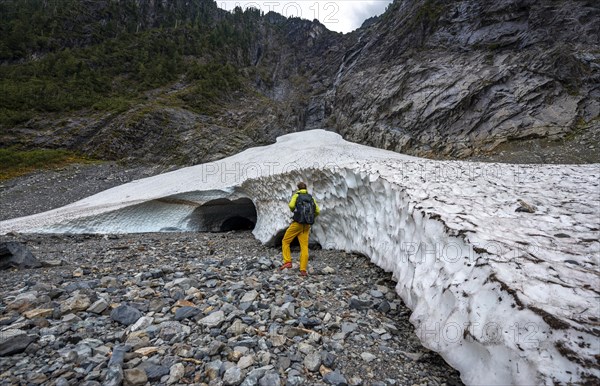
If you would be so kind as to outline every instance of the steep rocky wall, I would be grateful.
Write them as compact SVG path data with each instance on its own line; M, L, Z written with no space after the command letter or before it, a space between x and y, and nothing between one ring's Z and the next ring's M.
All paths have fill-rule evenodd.
M600 56L598 49L600 42L600 26L594 21L600 19L600 7L596 2L586 1L539 2L535 1L456 1L448 2L429 0L425 1L396 1L388 12L368 28L355 32L355 43L339 61L339 70L323 98L328 113L324 124L335 129L349 140L410 154L432 157L446 156L463 158L492 150L500 144L530 138L563 138L573 133L600 131Z
M600 32L600 6L596 1L564 0L548 2L511 0L493 1L457 0L396 0L385 13L358 30L344 35L329 31L319 22L285 18L272 12L252 19L252 37L243 48L186 58L201 63L218 56L235 68L243 86L205 111L184 98L196 85L184 77L171 84L148 91L123 112L100 112L85 110L38 115L30 121L3 129L0 145L30 148L69 148L96 158L190 165L226 157L255 144L273 143L279 134L312 129L326 129L338 132L348 140L394 151L433 158L466 158L522 146L523 162L587 163L600 161L597 143L600 138ZM193 2L198 21L185 16L186 2L154 2L138 8L141 29L174 28L181 23L206 27L226 18L212 1ZM139 27L132 24L133 14L125 7L111 16L116 4L104 1L95 5L85 1L79 5L98 11L81 15L76 7L63 29L69 41L63 44L74 48L94 42L86 31L71 26L77 20L104 25L108 19L132 33ZM554 146L554 151L535 156L536 149L528 143ZM233 16L228 19L232 26L243 21Z

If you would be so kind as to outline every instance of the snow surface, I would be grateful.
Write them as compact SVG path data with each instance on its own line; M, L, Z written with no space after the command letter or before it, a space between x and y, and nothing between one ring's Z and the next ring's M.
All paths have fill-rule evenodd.
M423 344L442 355L447 362L460 371L465 384L544 384L597 382L599 378L600 338L599 270L600 248L600 165L510 165L427 160L347 142L335 133L316 130L282 136L273 145L249 149L232 157L128 183L58 209L36 215L0 222L0 234L11 232L153 232L167 229L196 230L198 208L211 200L249 198L255 204L258 216L254 234L261 242L269 242L290 223L287 202L298 180L305 181L323 209L311 236L324 247L363 253L384 270L392 272L397 283L396 290L412 312L411 320ZM536 208L535 213L517 212L519 198Z

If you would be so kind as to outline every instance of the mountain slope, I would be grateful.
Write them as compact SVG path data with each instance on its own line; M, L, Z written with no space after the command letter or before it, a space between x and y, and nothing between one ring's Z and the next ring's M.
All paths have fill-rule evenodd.
M0 68L0 81L6 93L0 103L1 145L6 146L76 149L92 157L104 159L131 159L143 161L188 164L219 158L256 143L268 143L283 133L301 128L304 107L301 100L304 84L298 59L305 53L293 48L286 33L292 27L298 37L313 29L312 23L298 20L288 20L278 15L262 15L253 10L230 13L217 9L214 2L205 0L162 2L123 2L70 0L66 2L49 3L45 1L18 2L4 0L0 5L12 21L5 25L0 52L4 63ZM28 16L40 23L21 30ZM17 46L15 34L25 36ZM315 26L325 33L335 35L320 26Z
M599 162L600 156L594 145L600 141L600 63L599 6L593 1L566 0L545 2L506 0L498 2L454 1L395 1L385 13L349 35L330 32L321 24L253 10L224 12L211 0L136 1L44 0L0 0L0 10L9 22L0 24L0 85L4 91L0 104L0 146L23 148L66 148L95 158L186 165L218 159L256 144L267 144L286 132L323 128L339 132L350 140L406 153L436 158L467 158L519 147L529 162ZM536 154L531 147L544 148Z
M331 88L325 95L327 107L331 112L329 123L346 137L352 140L402 152L431 157L441 156L464 157L490 150L501 144L520 139L541 138L560 139L578 130L597 133L600 127L600 23L600 9L597 2L589 1L450 1L427 0L423 1L397 1L379 21L366 30L357 32L356 44L345 54Z

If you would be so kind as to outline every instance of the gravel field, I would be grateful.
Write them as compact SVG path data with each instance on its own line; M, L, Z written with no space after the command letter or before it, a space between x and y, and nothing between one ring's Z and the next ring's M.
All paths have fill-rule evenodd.
M248 232L206 234L176 233L117 235L10 235L2 239L22 242L47 266L43 268L0 271L0 278L0 376L1 384L95 385L144 384L253 385L444 385L461 384L458 373L447 365L438 355L422 347L409 320L410 312L395 293L390 275L373 265L363 256L336 251L312 250L308 278L299 277L296 260L292 270L279 272L280 252L262 245Z

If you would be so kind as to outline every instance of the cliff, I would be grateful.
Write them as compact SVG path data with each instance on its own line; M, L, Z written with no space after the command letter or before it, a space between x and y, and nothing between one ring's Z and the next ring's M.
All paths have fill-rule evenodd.
M593 21L600 17L600 8L595 2L569 0L545 2L527 1L394 1L384 14L367 22L358 31L344 35L329 31L320 23L239 9L231 13L218 9L213 1L101 1L71 0L63 2L2 0L0 9L9 22L2 24L0 80L6 96L0 103L0 146L24 149L69 149L94 158L168 164L189 165L225 157L253 145L270 143L284 133L320 128L338 132L349 140L399 152L433 158L478 159L548 163L583 163L600 161L597 144L600 139L600 27Z

